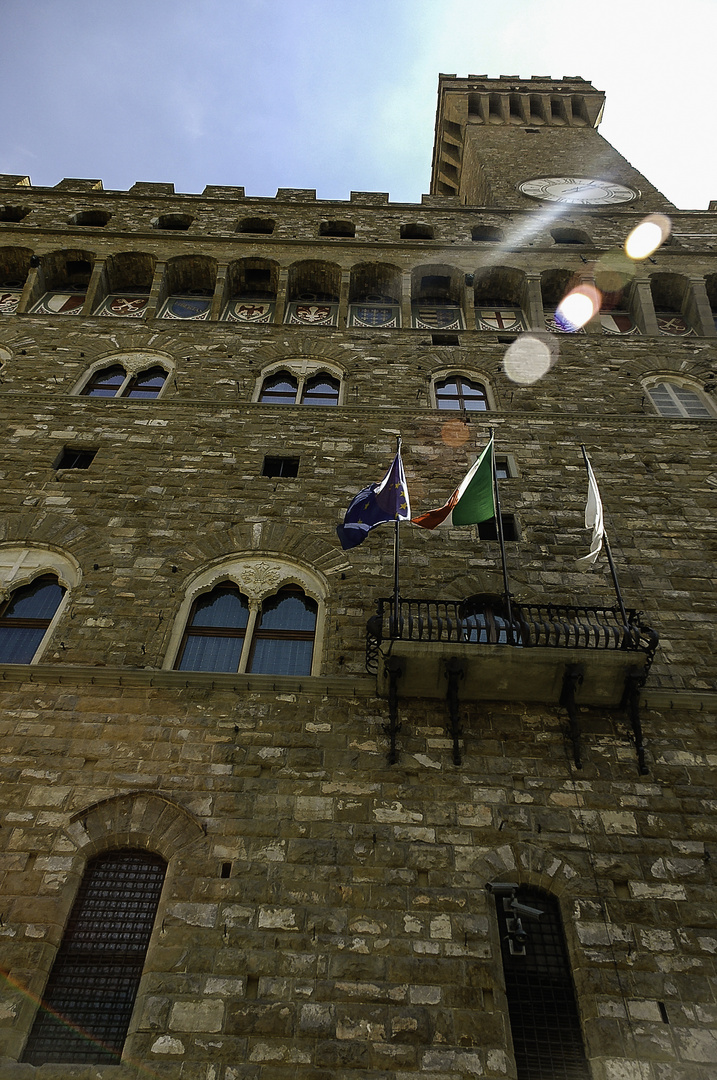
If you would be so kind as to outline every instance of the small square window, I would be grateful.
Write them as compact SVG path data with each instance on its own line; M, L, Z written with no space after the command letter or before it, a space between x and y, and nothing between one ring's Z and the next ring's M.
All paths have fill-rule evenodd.
M460 343L460 337L456 334L439 334L431 334L431 343L435 346L458 346Z
M504 541L515 541L519 540L516 520L512 514L501 514ZM498 540L497 527L496 519L494 518L478 524L478 535L481 540Z
M67 469L88 469L98 453L97 449L82 449L71 447L65 447L56 461L54 467L56 470Z
M262 475L269 477L275 477L294 478L298 476L299 458L265 456L263 466Z
M513 455L503 455L495 457L495 465L496 475L498 480L506 480L518 477L518 469Z

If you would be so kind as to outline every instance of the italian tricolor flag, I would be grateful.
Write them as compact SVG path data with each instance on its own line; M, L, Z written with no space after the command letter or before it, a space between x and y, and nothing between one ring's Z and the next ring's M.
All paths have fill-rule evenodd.
M443 506L411 519L414 524L427 529L434 529L441 525L453 526L477 524L495 517L495 510L493 476L493 437L460 485L453 493L447 503Z

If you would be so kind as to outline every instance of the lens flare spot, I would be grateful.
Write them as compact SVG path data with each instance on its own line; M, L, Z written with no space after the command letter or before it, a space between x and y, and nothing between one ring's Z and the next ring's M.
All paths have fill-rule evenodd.
M521 334L509 347L504 357L503 364L507 377L516 383L523 385L533 384L543 377L550 369L554 361L553 351L557 343L552 342L549 344L539 338L526 334Z
M556 312L556 319L568 329L576 330L581 328L600 311L601 301L601 295L595 287L590 285L581 285L566 295L562 300Z
M445 422L441 429L441 438L446 445L452 447L458 447L465 444L470 439L470 431L468 425L460 420L456 419Z
M667 216L660 214L650 214L642 222L631 231L625 242L625 251L629 258L636 260L645 259L660 247L669 237L671 230L671 222Z

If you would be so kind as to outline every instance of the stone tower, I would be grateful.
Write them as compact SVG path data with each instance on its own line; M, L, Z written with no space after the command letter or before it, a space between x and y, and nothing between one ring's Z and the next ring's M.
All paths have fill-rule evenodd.
M242 188L208 186L200 196L138 181L128 192L105 190L100 180L66 179L49 189L18 175L0 176L0 403L5 425L0 526L0 665L3 731L0 926L2 1079L160 1075L205 1080L708 1080L715 1071L715 581L717 212L678 210L597 134L604 96L582 79L440 77L432 188L419 205L394 203L382 192L353 192L348 202L319 201L312 190L280 189L275 198L247 197ZM383 523L346 551L335 533L356 493L387 475L399 435L414 517L444 505L487 446L493 431L501 517L431 530L401 523L398 594L394 591L393 524ZM589 565L584 446L597 477L615 574L603 548ZM625 256L624 240L648 214L669 217L661 245L639 261ZM595 304L584 324L566 321L563 300L575 291Z

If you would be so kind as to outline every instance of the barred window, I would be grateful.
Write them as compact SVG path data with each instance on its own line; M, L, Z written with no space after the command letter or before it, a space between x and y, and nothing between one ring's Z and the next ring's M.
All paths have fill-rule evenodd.
M29 664L37 652L66 591L53 574L46 574L37 578L30 584L16 590L0 610L0 663Z
M520 903L542 911L539 920L525 919L522 927L510 907L512 897L496 896L506 990L518 1080L589 1080L590 1075L585 1055L577 1006L557 900L541 890L519 887L515 897Z
M101 854L88 864L59 950L23 1056L23 1061L35 1065L47 1063L80 1063L117 1064L120 1058L132 1013L166 870L166 863L161 857L142 851L122 850Z

